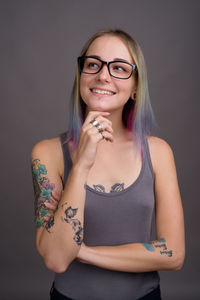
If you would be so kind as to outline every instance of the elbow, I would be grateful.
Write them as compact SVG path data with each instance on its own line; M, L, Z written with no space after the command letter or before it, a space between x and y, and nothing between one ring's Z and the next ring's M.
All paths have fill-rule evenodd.
M42 248L38 246L40 245L37 245L37 249L39 253L42 257L44 261L45 266L51 271L55 272L56 273L64 273L67 269L72 260L71 258L71 261L68 257L64 257L64 259L61 254L59 255L55 253L49 253L41 249Z
M56 273L64 273L67 269L70 263L70 262L59 260L57 258L53 258L48 256L44 256L43 258L44 260L45 266L50 270Z
M176 271L181 270L183 266L184 262L184 255L179 255L176 259L174 263L174 267L173 270Z
M168 268L170 270L177 271L181 270L181 267L182 269L184 263L185 255L184 253L180 253L175 255L173 256L175 257L173 257L171 262L169 263Z

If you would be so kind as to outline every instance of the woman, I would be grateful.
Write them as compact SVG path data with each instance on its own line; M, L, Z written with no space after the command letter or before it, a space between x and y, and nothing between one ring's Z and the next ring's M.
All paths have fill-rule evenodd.
M42 141L34 146L31 154L35 194L36 245L39 252L48 268L56 273L54 284L51 291L51 299L116 299L161 299L160 295L158 270L179 270L183 264L185 250L183 213L172 149L164 140L151 136L151 128L153 121L153 115L149 98L145 65L142 53L137 43L126 33L120 30L105 30L94 35L84 47L79 58L75 81L71 106L70 124L68 132L57 138ZM152 214L156 206L156 238L152 241L151 234Z

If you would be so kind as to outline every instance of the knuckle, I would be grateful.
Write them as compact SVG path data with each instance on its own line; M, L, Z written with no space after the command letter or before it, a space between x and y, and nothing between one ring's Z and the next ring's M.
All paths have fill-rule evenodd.
M83 126L81 131L84 133L86 132L86 128L84 127Z
M93 135L90 130L89 132L88 130L88 137L91 142L93 139Z

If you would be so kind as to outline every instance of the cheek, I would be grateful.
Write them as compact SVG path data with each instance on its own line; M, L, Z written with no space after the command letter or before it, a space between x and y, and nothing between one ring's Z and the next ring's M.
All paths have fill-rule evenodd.
M125 84L121 85L121 87L119 87L119 90L123 91L122 92L125 96L125 97L129 98L131 95L134 89L134 83L132 82L128 82Z
M80 78L80 94L83 99L83 97L84 93L87 86L87 84L86 80L82 75Z
M84 92L83 93L88 89L89 85L89 84L91 80L89 77L90 76L83 76L86 74L82 74L80 78L80 92Z

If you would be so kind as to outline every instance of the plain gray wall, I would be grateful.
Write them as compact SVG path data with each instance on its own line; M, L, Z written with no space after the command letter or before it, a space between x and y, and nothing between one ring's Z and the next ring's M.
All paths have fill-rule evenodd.
M45 267L35 248L35 236L33 220L33 195L29 157L32 146L41 139L54 137L66 130L67 118L67 105L73 81L76 59L85 41L97 30L107 27L115 27L124 29L137 39L141 46L147 62L151 99L160 129L160 134L172 146L175 156L185 215L187 254L183 270L176 272L161 272L161 282L163 299L200 299L200 287L199 282L200 266L199 261L200 245L199 236L200 202L198 190L199 184L199 109L199 52L199 23L200 1L188 0L175 0L167 1L157 0L103 1L25 0L6 0L0 2L0 66L1 78L0 82L1 104L0 132L1 182L1 210L0 225L1 231L0 300L19 299L39 299L46 300L53 276Z

